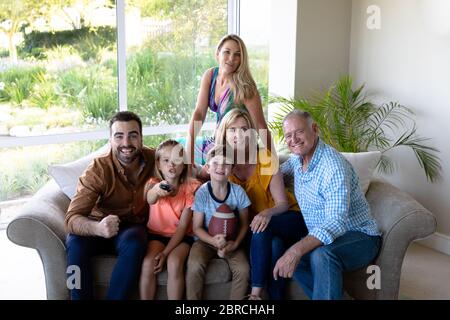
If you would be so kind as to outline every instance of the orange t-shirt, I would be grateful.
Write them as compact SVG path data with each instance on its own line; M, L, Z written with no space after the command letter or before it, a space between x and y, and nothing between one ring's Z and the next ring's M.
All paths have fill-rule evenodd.
M252 221L253 217L265 209L272 208L275 204L269 188L272 177L273 174L277 172L278 168L278 159L272 156L269 150L265 149L259 149L257 156L257 161L255 170L252 176L248 180L244 181L232 174L229 178L230 181L239 185L245 190L252 203L249 209L250 217L249 221ZM301 211L293 194L286 190L286 194L290 205L288 210Z
M194 201L194 193L201 184L200 182L194 179L188 179L188 181L182 184L179 188L178 193L174 196L168 196L160 199L154 204L149 206L149 219L147 225L149 232L167 237L171 237L176 232L181 216L183 209L191 207ZM156 178L150 178L148 183L155 184L161 181ZM192 224L188 227L187 235L193 235L192 228Z

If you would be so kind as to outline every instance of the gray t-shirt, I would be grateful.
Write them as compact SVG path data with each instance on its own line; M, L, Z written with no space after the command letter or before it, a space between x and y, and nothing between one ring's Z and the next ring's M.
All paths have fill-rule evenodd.
M250 206L251 202L246 193L244 189L240 186L234 183L228 182L228 191L227 195L223 201L218 200L213 194L212 189L210 182L205 183L196 191L194 203L191 209L195 212L199 212L204 213L204 224L205 230L208 230L208 226L211 219L216 210L220 205L224 204L228 205L231 210L241 210Z

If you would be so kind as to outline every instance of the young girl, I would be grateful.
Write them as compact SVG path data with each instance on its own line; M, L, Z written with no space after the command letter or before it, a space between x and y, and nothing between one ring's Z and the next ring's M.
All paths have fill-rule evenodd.
M185 164L183 147L176 140L168 140L161 143L156 150L155 176L148 181L144 189L144 194L150 206L148 223L149 241L147 252L143 262L140 281L140 291L141 299L154 299L156 291L156 275L164 270L166 262L168 271L167 292L168 299L182 299L184 291L184 264L189 252L191 244L193 243L191 222L192 218L191 206L194 200L194 193L201 183L187 177L187 164Z

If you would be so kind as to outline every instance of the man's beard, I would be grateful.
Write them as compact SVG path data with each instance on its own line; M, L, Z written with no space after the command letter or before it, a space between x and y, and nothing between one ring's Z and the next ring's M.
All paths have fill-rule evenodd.
M120 163L125 164L123 165L128 165L135 161L142 153L142 150L131 146L127 147L120 147L115 150L115 154ZM134 150L129 154L127 155L121 152L121 149L127 149L125 148L132 149Z

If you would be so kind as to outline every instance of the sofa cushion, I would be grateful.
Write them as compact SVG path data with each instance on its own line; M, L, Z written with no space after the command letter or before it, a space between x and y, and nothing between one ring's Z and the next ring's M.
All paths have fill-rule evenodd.
M373 151L369 152L347 153L342 152L341 154L350 162L358 175L360 184L363 194L366 194L373 176L373 174L380 159L381 155L381 151Z
M64 193L71 199L75 196L78 179L92 161L95 158L109 151L109 144L107 144L102 147L86 156L77 160L65 164L51 165L48 168L48 173L52 176L59 186Z
M205 280L203 285L211 285L215 284L224 283L231 281L231 272L227 263L224 259L215 258L211 260L207 267ZM167 269L165 268L158 277L157 282L158 280L158 285L163 286L167 286Z
M107 286L109 282L112 272L114 266L116 261L116 257L112 255L100 255L93 258L93 265L94 281L96 285ZM231 281L231 273L226 260L220 259L212 259L209 264L207 269L205 281L205 285L209 285L221 283L225 283ZM167 286L167 270L165 270L159 274L157 279L158 285L163 286Z

